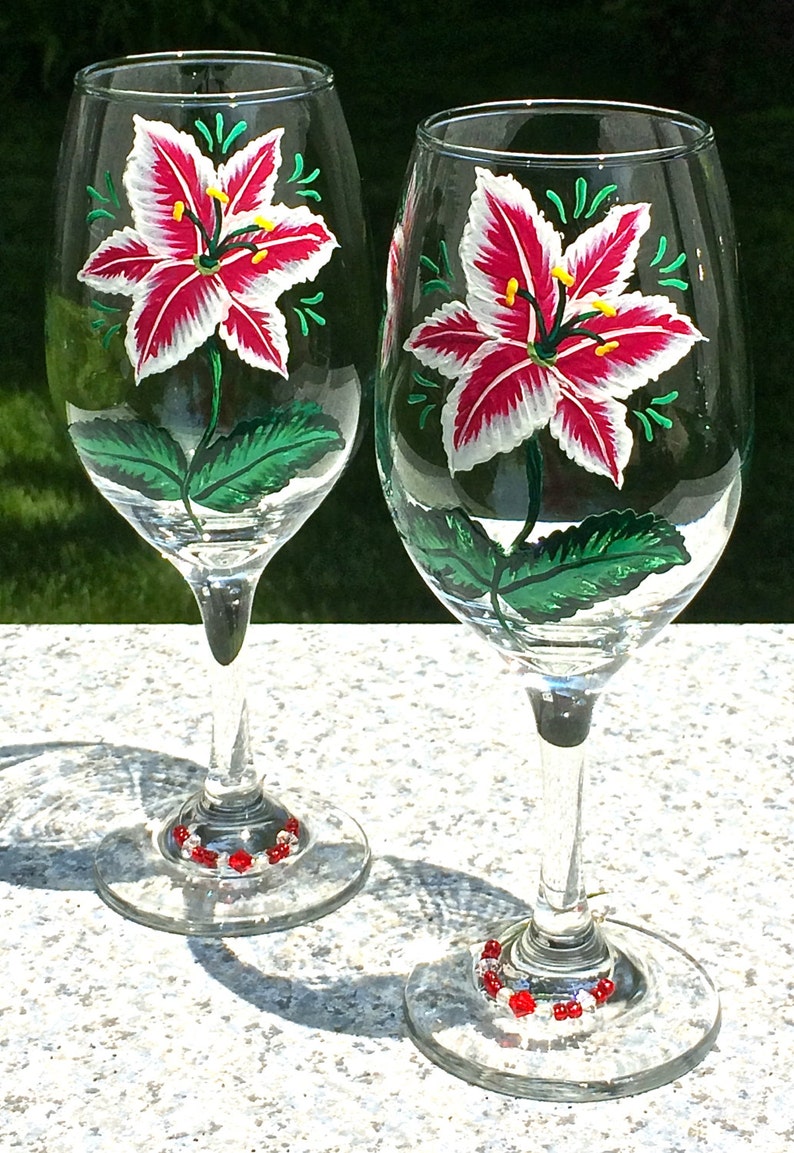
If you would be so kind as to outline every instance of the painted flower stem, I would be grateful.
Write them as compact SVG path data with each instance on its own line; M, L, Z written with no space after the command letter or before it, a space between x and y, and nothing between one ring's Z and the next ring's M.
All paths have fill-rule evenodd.
M202 534L202 526L192 507L189 494L191 483L203 451L207 447L215 433L219 419L222 395L222 363L220 351L214 338L210 338L206 346L212 378L212 389L209 419L188 466L182 485L182 498L184 506L198 534Z
M495 566L492 584L490 590L490 601L493 612L505 632L509 635L511 631L511 627L502 610L499 598L499 586L502 574L507 566L507 558L504 558L503 562Z
M535 526L540 509L543 478L543 466L542 453L536 439L532 437L526 444L525 464L527 480L528 502L527 516L518 534L500 563L495 564L490 591L490 602L494 614L504 630L509 634L512 628L503 611L500 602L500 588L502 577L509 564L509 558L528 538Z
M510 552L514 552L518 547L526 541L535 526L540 510L543 480L543 462L542 453L536 437L526 441L526 452L525 463L528 493L528 506L527 515L521 529L511 545Z

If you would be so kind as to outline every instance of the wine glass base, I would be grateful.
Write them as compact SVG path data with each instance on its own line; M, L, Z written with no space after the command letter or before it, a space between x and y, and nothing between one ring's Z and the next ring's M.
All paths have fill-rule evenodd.
M160 822L146 822L111 832L101 842L95 854L94 873L98 893L108 906L127 918L151 928L186 935L219 937L261 934L295 927L326 915L354 896L365 882L370 866L370 850L364 833L353 819L321 798L299 796L284 798L290 811L301 814L301 826L308 831L307 843L294 855L252 875L224 875L191 862L174 861L165 856L160 847Z
M653 1089L676 1079L698 1064L712 1047L720 1028L720 1003L715 987L699 964L675 944L647 930L615 921L606 921L603 927L615 959L615 993L606 1002L574 1019L555 1020L548 1002L538 1002L537 1011L517 1019L508 1006L488 996L472 973L482 947L456 943L441 959L419 963L410 975L405 992L405 1009L410 1035L420 1050L436 1064L466 1081L492 1091L534 1099L573 1102L615 1098Z

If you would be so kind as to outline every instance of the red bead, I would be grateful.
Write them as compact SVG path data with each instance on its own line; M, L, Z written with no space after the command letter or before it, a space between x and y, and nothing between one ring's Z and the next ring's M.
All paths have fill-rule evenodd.
M296 817L291 817L285 822L284 831L292 834L298 837L300 830L300 824Z
M281 842L266 850L266 852L269 863L273 864L277 863L290 854L290 846L285 843Z
M515 993L510 997L509 1006L515 1016L520 1018L535 1012L536 1006L535 1000L531 993L527 990L522 990Z
M490 996L495 997L497 993L503 988L503 982L497 973L492 970L487 970L482 977L482 982L485 989Z
M218 853L212 850L207 849L201 846L196 846L191 853L192 860L199 864L212 868L217 865Z
M188 828L183 825L176 825L172 831L172 835L178 846L181 848L190 835Z
M494 939L489 939L485 944L482 951L481 956L482 959L497 959L500 957L502 949L499 941Z
M583 1012L583 1006L576 1000L572 1000L567 1003L566 1009L567 1007L568 1016L573 1019L581 1017Z
M560 1002L553 1005L553 1016L558 1021L566 1020L569 1014L568 1005L565 1003Z
M229 867L241 874L249 870L252 866L253 862L253 858L248 852L243 849L239 849L229 856L228 862Z
M615 983L609 979L603 978L590 992L599 1004L603 1004L615 991Z

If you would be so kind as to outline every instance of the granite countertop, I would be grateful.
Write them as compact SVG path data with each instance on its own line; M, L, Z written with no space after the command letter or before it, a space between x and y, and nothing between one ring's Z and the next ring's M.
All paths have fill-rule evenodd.
M588 888L607 891L596 907L665 932L705 964L721 991L724 1021L716 1047L696 1070L665 1088L616 1101L574 1106L518 1100L474 1088L432 1066L404 1035L400 993L410 965L443 938L532 897L536 881L538 765L529 709L511 673L460 626L255 626L248 651L253 737L273 787L327 791L364 825L375 855L370 881L353 901L317 923L276 935L212 941L162 934L126 921L107 908L92 891L91 848L107 829L196 780L209 743L209 720L201 633L193 626L0 626L0 1061L0 1149L47 1153L183 1150L312 1153L431 1151L466 1153L784 1152L794 1140L790 1071L794 1057L793 929L794 626L674 626L617 677L596 713L585 812Z

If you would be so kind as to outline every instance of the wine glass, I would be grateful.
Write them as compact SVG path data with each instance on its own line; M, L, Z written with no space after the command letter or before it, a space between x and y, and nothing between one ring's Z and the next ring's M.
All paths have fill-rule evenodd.
M526 815L530 838L542 845L539 889L531 915L514 925L483 925L477 940L452 942L442 957L417 964L404 994L410 1032L421 1050L448 1071L489 1089L541 1099L584 1100L630 1094L674 1079L703 1059L720 1029L719 998L708 976L681 948L649 929L593 918L582 875L580 837L584 756L594 705L611 676L690 601L719 559L736 517L751 432L751 394L744 354L729 203L710 128L688 115L643 106L543 100L491 104L443 111L420 125L391 246L376 407L376 433L383 488L399 533L419 572L442 603L501 653L527 690L540 740L543 807Z
M57 182L57 228L47 298L47 360L51 391L92 483L143 537L175 565L195 593L211 655L212 749L203 789L152 820L109 833L96 852L95 871L99 894L118 912L152 927L188 934L233 935L279 930L321 916L351 897L365 880L369 859L368 843L358 824L323 798L275 798L265 791L251 751L241 658L256 584L267 562L311 514L338 480L356 444L360 402L370 368L368 260L357 167L331 71L314 61L256 53L185 52L132 57L92 65L78 73L62 145Z

